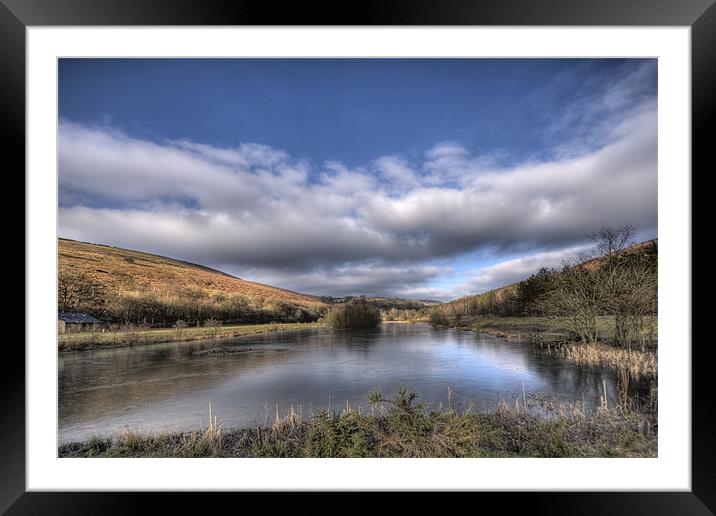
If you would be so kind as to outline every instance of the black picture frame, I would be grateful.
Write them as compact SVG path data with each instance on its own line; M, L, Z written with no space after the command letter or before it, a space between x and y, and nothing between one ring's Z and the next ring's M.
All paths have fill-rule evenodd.
M169 0L0 0L0 111L3 128L4 184L7 192L24 192L25 146L25 30L27 26L138 25L412 25L691 26L692 57L692 276L699 280L692 294L711 290L714 258L707 254L704 240L711 217L705 202L697 202L711 192L703 186L711 172L713 139L716 116L716 7L713 0L491 0L487 1L451 0L364 1L354 4L284 3L279 8L271 2L250 2L243 0L185 1ZM519 504L528 503L531 511L557 514L712 514L716 509L716 438L707 340L703 346L692 346L692 490L688 492L588 492L482 493L478 495L498 503L501 511L509 511ZM2 408L0 423L0 510L12 514L115 514L148 510L151 502L159 502L166 513L174 503L186 511L196 507L206 510L205 502L192 499L186 494L25 492L25 354L17 336L7 341L1 362ZM25 269L25 254L18 242L25 239L24 228L15 222L17 209L6 213L6 232L14 231L15 252L5 255L14 271ZM692 298L692 322L706 320L709 303ZM356 500L345 507L366 510L373 504ZM213 494L212 503L224 501L227 495ZM24 292L24 286L17 286L15 292ZM693 332L704 323L691 325ZM450 497L460 504L463 497ZM11 274L19 283L19 274Z

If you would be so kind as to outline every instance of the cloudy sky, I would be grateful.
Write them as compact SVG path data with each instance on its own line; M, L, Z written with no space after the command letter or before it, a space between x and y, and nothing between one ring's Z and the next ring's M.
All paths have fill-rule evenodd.
M317 295L381 295L444 300L518 281L543 266L555 266L587 245L586 235L607 224L634 223L640 227L639 240L657 237L657 60L476 59L286 60L279 59L187 60L60 59L59 72L59 236L141 250L209 265L240 277Z

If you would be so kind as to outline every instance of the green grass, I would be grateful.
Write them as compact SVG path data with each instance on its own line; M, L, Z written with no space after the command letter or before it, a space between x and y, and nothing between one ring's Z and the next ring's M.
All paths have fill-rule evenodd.
M534 340L546 343L573 342L578 338L569 328L567 320L560 318L538 317L475 316L470 318L448 319L448 325L464 329L468 329L484 333L494 334L506 338L514 340ZM597 326L600 339L607 341L613 340L615 331L614 317L597 317ZM657 317L648 317L645 331L650 330L656 335Z
M160 328L124 331L92 332L84 332L61 334L58 339L58 346L60 351L71 351L123 347L161 343L165 342L201 340L242 336L278 331L287 331L320 327L320 323L278 323L274 324L237 325L214 327L189 327L179 330L172 328Z
M273 424L249 429L223 430L214 420L206 429L194 432L151 435L126 432L114 438L94 438L84 442L63 444L59 448L59 457L657 457L657 430L655 414L603 407L588 415L576 407L562 414L549 417L526 414L519 408L510 408L504 403L498 404L494 410L483 413L449 410L428 410L416 401L416 394L401 388L392 399L372 403L369 412L348 408L339 413L321 412L307 420L302 420L293 409L283 418L277 417Z
M483 333L492 334L512 340L538 340L546 342L561 342L573 340L575 337L569 329L565 321L561 319L554 319L546 317L510 317L488 316L474 316L476 317L450 322L464 329L471 329ZM598 322L599 329L604 335L613 334L613 321L609 318L601 318Z

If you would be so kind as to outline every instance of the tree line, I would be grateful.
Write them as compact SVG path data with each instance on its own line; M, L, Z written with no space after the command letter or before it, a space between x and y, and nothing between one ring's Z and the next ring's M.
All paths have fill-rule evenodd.
M223 324L248 324L300 322L313 322L323 316L326 310L325 306L317 303L313 306L302 306L282 300L239 294L228 294L217 292L209 294L200 290L184 289L169 293L145 292L107 292L105 288L82 273L69 269L60 271L58 279L58 310L62 312L81 312L91 314L108 323L125 326L170 327L178 321L191 326L199 326L208 321L217 321Z

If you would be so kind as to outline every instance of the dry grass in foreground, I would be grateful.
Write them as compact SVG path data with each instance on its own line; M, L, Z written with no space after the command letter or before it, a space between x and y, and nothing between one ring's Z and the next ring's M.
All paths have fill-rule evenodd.
M565 359L582 366L608 367L626 371L634 377L653 376L657 375L657 356L655 352L650 351L630 350L602 344L567 344L555 348L551 351Z
M339 413L322 412L307 420L302 419L293 409L283 418L277 417L273 424L250 429L223 430L214 418L205 430L186 433L167 433L154 436L126 432L115 438L93 438L85 442L62 444L58 451L60 457L657 457L657 421L656 414L602 407L589 415L575 406L565 413L551 417L535 416L501 402L493 411L484 413L462 412L451 410L428 410L416 401L416 394L403 387L389 400L372 397L371 409L368 413L348 407Z

